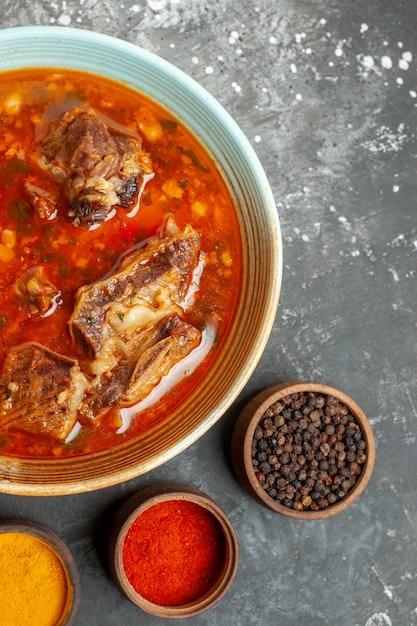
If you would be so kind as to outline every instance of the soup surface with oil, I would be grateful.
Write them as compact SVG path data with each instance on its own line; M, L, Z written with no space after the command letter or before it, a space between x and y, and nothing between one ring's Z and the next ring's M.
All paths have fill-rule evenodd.
M85 454L120 444L166 418L204 377L217 356L230 327L238 301L242 277L241 232L233 200L212 158L185 126L161 106L121 83L78 71L49 68L11 71L0 74L0 389L0 454L44 458Z

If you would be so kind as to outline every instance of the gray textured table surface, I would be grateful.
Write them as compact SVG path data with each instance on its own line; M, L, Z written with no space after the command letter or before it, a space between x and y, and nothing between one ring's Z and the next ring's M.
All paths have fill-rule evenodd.
M149 625L162 622L141 612L120 594L108 576L104 562L104 532L110 515L122 499L142 486L169 479L196 485L211 495L230 516L239 538L241 557L236 580L228 595L215 608L185 622L201 625L346 626L407 626L417 624L416 385L416 310L417 230L416 208L417 6L415 0L292 0L215 0L208 2L201 0L2 0L1 27L35 24L53 24L95 30L128 40L171 61L207 88L229 111L251 141L269 177L279 211L284 243L284 278L278 314L266 351L238 401L206 435L176 458L148 474L128 483L90 494L41 499L0 495L0 516L17 516L46 524L61 536L73 553L81 573L82 598L76 626ZM377 441L377 462L370 485L360 499L343 514L324 521L303 523L272 514L245 495L230 469L229 439L236 416L247 399L268 385L297 378L332 384L353 396L369 416Z

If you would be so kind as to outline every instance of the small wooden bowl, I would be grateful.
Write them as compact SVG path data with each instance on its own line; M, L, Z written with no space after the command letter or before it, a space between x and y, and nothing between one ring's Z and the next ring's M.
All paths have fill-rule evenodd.
M35 540L33 546L25 547L25 551L34 550L33 559L34 569L32 575L30 563L24 573L29 579L38 573L36 569L38 563L36 550L37 543L45 544L53 554L54 558L51 565L55 574L58 568L63 570L57 574L60 579L59 585L65 585L65 596L62 603L62 609L58 621L54 621L53 626L70 626L74 620L80 603L80 576L73 558L68 548L57 535L47 528L32 522L13 519L0 520L0 535L9 534L28 535ZM43 596L48 593L48 580L46 576L42 581L38 582L37 593ZM18 588L22 588L22 607L30 601L24 592L26 578ZM16 539L13 538L13 553L10 558L19 558L16 545ZM7 572L8 576L16 575L12 567ZM4 545L2 554L4 558ZM37 618L35 623L40 623ZM48 623L46 618L44 624Z
M170 484L164 484L148 487L138 492L132 496L124 503L115 516L110 537L110 569L117 585L130 601L146 612L159 617L172 618L184 618L194 616L210 608L224 596L232 584L237 569L239 552L237 538L231 523L225 514L209 496L194 488L186 485ZM128 532L134 523L144 512L158 504L165 503L172 501L179 501L196 504L203 509L205 514L209 513L220 527L224 544L224 561L217 579L209 589L200 597L194 599L186 604L170 605L157 604L147 599L137 591L128 579L123 560L123 549Z
M360 407L348 396L335 388L325 385L307 382L287 382L270 387L256 395L244 408L236 422L232 438L232 457L234 469L239 480L247 492L256 500L273 511L292 517L305 520L315 520L330 517L345 510L350 505L362 494L370 479L375 462L376 448L372 429L366 416ZM268 494L259 481L252 462L252 445L255 435L255 431L265 416L265 412L276 403L293 394L313 392L323 396L332 396L347 408L360 428L365 445L366 460L361 467L361 471L354 484L346 494L335 502L317 510L313 510L306 506L301 510L284 505L277 499ZM279 472L278 463L274 468Z

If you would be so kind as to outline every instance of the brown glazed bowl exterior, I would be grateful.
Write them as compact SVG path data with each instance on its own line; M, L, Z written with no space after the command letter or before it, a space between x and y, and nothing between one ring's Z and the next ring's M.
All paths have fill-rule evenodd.
M79 607L81 592L80 575L72 555L65 543L53 532L48 528L30 521L26 521L18 519L5 519L0 521L0 533L21 533L32 536L48 545L53 552L57 555L66 574L67 578L68 592L66 612L58 626L72 626Z
M246 405L236 421L232 438L232 459L235 472L241 484L254 499L271 510L289 517L305 520L314 520L326 518L337 514L347 509L364 491L371 477L375 462L376 450L375 440L371 426L365 414L354 400L341 391L330 386L317 383L305 382L286 382L266 389L259 393ZM301 511L290 509L268 495L257 480L253 469L251 451L253 437L256 428L266 410L274 403L289 395L302 392L314 392L325 395L332 395L345 405L353 415L360 426L366 443L367 457L357 482L348 494L338 502L318 511L307 510Z
M110 535L109 550L109 565L111 573L117 585L130 601L144 611L157 617L172 618L183 618L192 617L210 608L222 599L232 585L237 569L239 557L239 550L237 538L233 527L229 519L219 506L207 495L196 488L187 485L170 483L148 487L136 493L127 500L118 511L114 519ZM226 557L222 573L212 589L200 599L186 605L173 607L157 605L147 600L137 593L128 580L123 566L122 553L124 541L129 528L139 515L149 508L161 502L172 500L181 500L195 503L208 510L219 522L224 534L226 546Z
M34 26L0 30L0 71L25 67L63 67L102 75L126 84L160 104L181 120L196 137L216 163L233 198L240 226L242 246L242 289L228 333L210 370L196 387L170 415L145 432L119 445L99 452L68 458L35 459L0 456L0 492L22 495L47 496L92 491L121 483L146 473L182 452L210 429L234 402L252 374L264 350L274 322L279 299L282 276L282 250L280 224L272 191L258 158L248 140L220 104L192 79L166 61L130 43L102 34L80 29L49 26Z

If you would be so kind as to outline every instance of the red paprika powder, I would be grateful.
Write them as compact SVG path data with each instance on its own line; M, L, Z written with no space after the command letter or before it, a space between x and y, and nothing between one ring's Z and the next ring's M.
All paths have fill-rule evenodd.
M130 583L137 593L152 603L162 606L178 606L187 604L200 598L210 589L219 577L225 563L226 545L224 534L219 522L209 510L193 502L174 499L155 504L138 516L129 529L123 545L122 557L125 573Z

